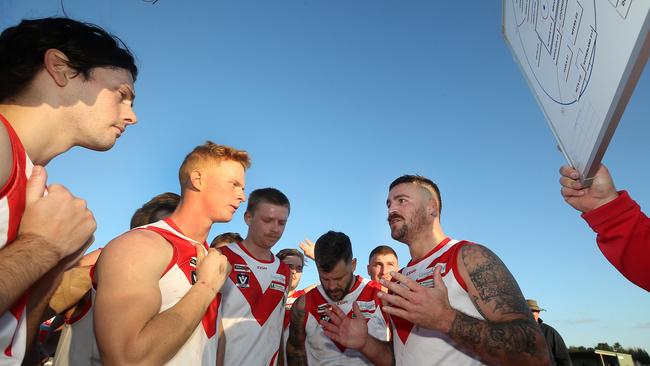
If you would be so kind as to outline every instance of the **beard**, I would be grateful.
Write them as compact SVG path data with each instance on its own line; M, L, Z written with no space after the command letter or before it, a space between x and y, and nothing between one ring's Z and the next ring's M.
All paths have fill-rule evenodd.
M391 231L391 237L395 240L407 244L419 233L427 226L426 214L425 207L422 206L417 208L414 212L411 217L408 221L402 217L402 222L401 226Z
M351 273L351 277L348 283L345 287L344 289L337 289L333 291L328 290L323 286L324 291L331 300L335 301L339 301L345 297L348 294L356 279L356 278L353 273L352 275Z

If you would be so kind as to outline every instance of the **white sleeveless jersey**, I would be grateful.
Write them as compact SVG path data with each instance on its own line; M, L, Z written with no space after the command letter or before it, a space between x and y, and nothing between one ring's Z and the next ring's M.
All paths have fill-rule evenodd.
M338 302L330 299L320 285L305 295L305 322L304 327L306 336L305 348L309 365L373 365L360 352L346 348L325 335L319 323L321 319L328 320L325 310L333 304L337 305L349 317L353 316L352 304L356 301L368 325L368 334L382 341L389 341L389 330L385 315L380 308L381 303L376 294L382 290L380 285L357 275L355 283L348 294Z
M83 309L74 317L65 320L54 356L53 366L86 365L101 365L101 361L94 336L93 317L93 308L94 292L85 304ZM71 348L74 344L74 352L71 352Z
M13 242L16 238L21 219L25 208L25 190L33 165L16 133L6 119L0 114L0 128L5 128L11 143L13 164L10 176L4 186L0 187L0 250ZM8 311L0 315L0 366L17 365L21 364L25 354L27 333L26 326L26 305L29 294L25 293L10 307Z
M285 305L287 289L290 283L290 274L288 266L275 257L270 261L263 261L256 259L240 243L232 243L218 249L227 257L233 269L221 290L222 297L218 318L222 322L226 341L224 361L226 366L263 366L276 365L281 341L285 314Z
M173 307L189 290L194 282L196 265L196 242L182 234L176 227L172 220L168 218L152 224L133 229L134 230L149 230L157 233L167 240L173 247L174 253L166 270L161 277L159 281L162 302L159 313ZM216 322L218 303L218 295L208 308L202 320L185 343L166 365L180 366L189 365L207 365L212 366L216 364L217 341L216 332ZM92 327L94 306L72 329L70 355L66 360L61 360L61 365L102 365ZM86 338L92 338L92 351L89 358L87 354L88 347ZM96 295L96 289L92 289L92 300L94 305ZM207 254L207 243L203 243L203 247ZM78 351L84 354L75 355Z
M451 366L484 365L480 361L472 356L461 351L449 337L442 333L415 326L410 322L395 316L391 316L393 331L393 348L397 365L447 365ZM466 284L458 272L456 262L457 254L462 245L473 245L465 241L450 240L448 237L439 244L421 260L401 269L400 273L416 281L426 287L434 287L433 272L436 266L441 266L443 280L448 290L449 302L453 308L478 319L484 319L471 301L466 289Z

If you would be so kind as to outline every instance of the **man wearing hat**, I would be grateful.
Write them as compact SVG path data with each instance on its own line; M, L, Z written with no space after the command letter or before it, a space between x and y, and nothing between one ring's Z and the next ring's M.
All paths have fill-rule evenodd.
M528 306L533 314L535 320L539 325L544 336L550 352L551 352L551 364L559 366L572 366L571 360L565 344L559 333L552 327L544 323L542 319L539 316L541 311L545 311L545 309L540 308L537 301L532 299L527 299Z

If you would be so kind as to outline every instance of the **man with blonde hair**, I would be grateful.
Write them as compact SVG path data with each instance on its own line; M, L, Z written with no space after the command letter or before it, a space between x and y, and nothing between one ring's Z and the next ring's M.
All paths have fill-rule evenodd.
M98 348L94 349L95 355L107 364L126 365L140 364L171 365L215 365L217 355L216 328L217 295L230 271L226 258L214 249L207 249L206 239L213 222L228 222L244 200L245 170L251 165L247 152L209 142L194 149L185 159L179 171L181 190L181 200L176 210L166 219L130 231L111 241L104 249L97 263L94 278L97 290L94 305L95 334Z

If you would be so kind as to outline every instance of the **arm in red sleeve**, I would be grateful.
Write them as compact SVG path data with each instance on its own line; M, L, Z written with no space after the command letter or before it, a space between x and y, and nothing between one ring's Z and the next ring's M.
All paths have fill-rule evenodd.
M581 215L597 234L597 243L604 256L629 280L644 289L650 292L650 220L641 210L639 205L631 199L626 191L621 191L616 199L604 205Z

